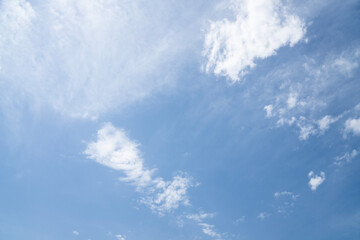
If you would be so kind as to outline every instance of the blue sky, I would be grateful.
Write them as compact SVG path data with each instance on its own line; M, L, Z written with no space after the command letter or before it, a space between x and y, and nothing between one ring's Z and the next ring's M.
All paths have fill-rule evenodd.
M8 240L85 240L200 239L230 240L295 239L360 239L360 233L360 80L360 2L355 0L338 1L332 0L305 1L261 0L190 1L52 0L47 2L35 0L0 0L0 7L0 221L0 238Z

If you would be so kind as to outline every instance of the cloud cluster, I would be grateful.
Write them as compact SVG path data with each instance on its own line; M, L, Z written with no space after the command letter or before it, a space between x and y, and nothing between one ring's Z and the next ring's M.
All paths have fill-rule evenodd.
M276 209L277 213L282 214L288 215L288 214L292 213L292 209L294 206L296 201L299 196L300 195L297 195L292 192L287 191L283 191L281 192L276 192L274 193L274 197L276 201Z
M288 110L296 106L297 102L294 100L290 100L292 101L291 105L288 109L284 108L276 109L278 112L274 112L275 108L272 104L264 106L264 110L266 111L266 118L274 117L278 117L277 126L282 126L286 125L290 126L294 125L298 127L299 131L299 140L306 140L312 135L322 134L326 132L330 127L330 125L338 121L342 117L341 115L334 117L327 115L319 119L309 119L304 116L299 116L283 117L289 114ZM291 93L289 97L291 97ZM301 103L305 104L304 102Z
M191 177L190 177L185 174L181 174L174 177L172 181L165 181L161 178L156 178L153 182L156 186L151 190L155 192L149 195L151 196L143 198L142 202L147 205L153 210L161 214L177 208L181 205L189 205L189 199L188 201L187 191L189 187L193 186Z
M273 209L268 211L264 211L259 213L256 218L263 220L270 217L271 215L280 214L284 216L288 216L289 215L293 212L293 208L295 205L296 200L299 198L299 195L289 191L282 191L280 192L275 192L273 195L272 207ZM242 221L246 218L243 215L243 219L239 219Z
M308 175L309 179L310 179L308 183L311 189L311 190L315 191L325 180L325 174L324 172L320 172L320 175L316 175L313 171L310 171Z
M273 102L264 106L264 109L266 118L273 118L277 119L277 126L295 126L298 130L300 140L307 140L310 136L323 134L329 129L331 125L337 122L350 113L351 110L347 109L338 115L320 114L326 107L329 107L329 100L338 94L343 94L339 91L335 92L331 88L338 86L340 82L350 79L353 74L357 69L360 61L360 48L359 47L344 51L339 54L331 54L325 58L324 62L318 62L313 59L307 59L299 67L299 62L288 69L284 69L280 76L278 72L270 77L277 78L283 82L275 94L275 98ZM345 123L346 133L360 134L360 122L353 118L349 118ZM297 78L297 75L303 76L300 81L293 80L289 82L288 78ZM301 69L302 73L297 72L292 69Z
M92 159L99 163L112 169L121 171L125 176L119 179L135 186L137 190L145 194L141 201L151 208L155 212L162 214L169 212L177 208L181 205L189 205L187 192L189 187L193 186L191 177L183 173L177 175L170 181L166 181L159 177L154 178L153 174L155 170L146 168L140 152L138 148L138 144L127 137L126 133L121 129L117 129L110 123L106 123L97 133L97 140L88 144L84 152L90 160Z
M84 0L57 0L45 1L5 0L0 2L0 86L1 104L8 112L12 104L27 102L30 107L37 109L44 107L53 109L67 116L80 117L95 117L99 114L116 107L122 107L134 102L139 101L153 92L169 86L170 82L166 67L175 51L174 45L175 37L163 29L162 17L148 19L153 9L135 1L97 0L90 1Z
M294 200L296 200L298 197L298 195L296 195L291 192L285 191L281 191L283 192L275 192L274 195L275 198L288 197L289 197Z
M232 21L226 18L220 21L211 22L210 27L205 37L204 51L203 52L207 59L205 68L206 72L213 72L214 74L228 77L232 82L241 81L240 77L246 74L248 70L254 67L257 59L264 59L275 54L278 49L284 46L293 46L301 40L304 36L306 31L305 24L299 17L292 13L284 1L278 0L238 0L236 1L231 1L230 8L235 14L235 20Z

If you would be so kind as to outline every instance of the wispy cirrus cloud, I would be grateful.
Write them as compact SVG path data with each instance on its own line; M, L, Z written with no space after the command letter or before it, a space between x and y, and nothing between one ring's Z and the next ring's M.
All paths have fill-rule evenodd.
M335 157L335 159L334 164L340 166L344 165L345 163L349 163L355 158L358 156L359 152L357 149L353 149L352 151L344 153L343 155Z
M222 239L222 235L220 233L216 232L215 227L213 224L206 223L206 219L210 219L214 217L214 214L212 213L207 213L200 211L200 212L193 214L189 214L185 216L185 219L195 222L199 227L201 227L202 232L207 235L218 240L220 240Z
M256 60L263 59L275 55L278 49L285 46L293 46L300 41L304 37L306 30L304 21L291 12L290 8L282 0L239 0L235 1L229 1L228 7L234 13L235 19L234 21L225 18L219 21L210 22L210 27L205 36L204 55L207 60L205 67L206 72L212 72L216 75L226 76L232 82L240 81L242 77L252 68L256 65Z
M299 197L299 195L295 194L292 192L287 191L284 191L280 192L275 192L274 195L276 202L275 206L277 213L282 214L288 215L292 213L293 210L292 210L294 206L296 201Z
M191 177L184 173L179 174L173 177L172 181L166 181L160 177L154 177L155 169L149 169L144 166L144 161L138 148L138 144L130 139L129 139L124 130L115 128L111 123L106 123L102 128L98 130L96 141L88 143L86 150L84 152L88 157L105 166L122 172L125 175L118 180L127 182L135 186L138 191L144 194L141 200L141 202L147 205L153 211L161 215L174 210L183 205L189 205L188 193L188 188L194 186Z
M161 9L166 3L158 3L156 10L152 5L137 1L93 0L95 1L75 0L29 1L24 0L5 0L0 2L0 86L1 104L5 112L10 110L12 105L25 103L34 109L50 108L66 116L89 118L93 118L111 109L127 106L132 103L140 101L151 94L172 85L173 81L170 76L174 70L176 64L172 64L170 72L169 64L180 47L175 43L177 38L171 30L165 29L164 24L168 15L164 14L150 19L150 12Z
M260 212L256 217L257 219L264 220L274 215L279 214L286 216L290 215L293 211L296 202L299 197L299 195L289 191L278 191L273 194L273 199L271 202L272 209L269 209L265 211ZM246 218L244 216L240 219L241 223Z

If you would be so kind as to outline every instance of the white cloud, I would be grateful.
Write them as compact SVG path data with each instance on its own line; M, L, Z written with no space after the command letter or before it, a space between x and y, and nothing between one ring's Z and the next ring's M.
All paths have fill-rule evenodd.
M295 123L299 130L299 140L307 140L311 135L315 135L322 134L330 128L330 125L334 123L340 119L342 115L336 117L332 117L327 115L320 119L319 120L309 119L303 116L295 117L294 116L288 117L284 117L287 113L284 108L276 109L273 106L271 109L271 115L267 113L266 116L267 118L272 117L278 117L277 126L292 125ZM268 105L265 107L272 106L273 105Z
M154 180L155 188L151 191L155 191L151 195L142 199L142 202L147 205L153 210L161 214L172 210L177 208L181 205L189 205L189 200L187 194L188 188L192 186L191 178L184 174L182 175L178 175L174 177L172 181L165 181L161 178Z
M240 81L240 77L246 74L248 70L254 67L256 59L263 59L276 54L276 51L280 48L287 45L292 46L299 42L305 36L305 24L300 18L291 12L288 6L281 0L240 0L231 2L230 9L235 13L236 17L235 22L226 18L220 21L210 22L210 28L205 37L204 54L207 58L206 71L208 72L212 71L217 75L227 76L233 82Z
M280 126L282 126L286 124L290 126L295 123L296 119L295 117L291 117L290 119L285 119L287 118L280 117L278 121L277 120L277 125Z
M343 56L340 56L334 60L333 66L338 69L344 74L350 76L351 76L354 70L359 66L358 63L359 62L355 62L348 58ZM355 51L355 57L358 57L359 55L359 50Z
M192 220L196 222L201 222L205 219L209 218L213 218L214 216L214 214L212 213L198 212L200 213L186 215L186 218L190 220Z
M199 226L201 227L203 233L207 235L216 239L222 239L221 234L218 233L214 230L215 226L204 222L205 219L213 218L215 214L211 213L207 213L200 211L199 213L191 214L186 215L185 218L194 222Z
M329 129L331 124L334 123L339 120L342 116L343 115L340 115L336 117L332 117L328 115L325 116L319 120L307 119L306 117L302 116L295 118L293 115L291 118L287 118L283 116L285 112L283 108L276 112L274 111L272 117L278 116L279 118L276 125L281 126L287 125L291 126L295 123L299 130L299 139L302 140L307 140L311 135L315 135L322 134ZM268 117L268 115L265 116Z
M32 20L36 18L36 14L31 5L27 1L23 0L14 0L10 1L6 0L1 2L0 9L0 18L1 22L0 27L1 33L0 44L13 44L17 45L25 38L26 34L30 29L32 22ZM5 56L11 53L7 49L1 49L5 51L0 55L2 61L4 56Z
M350 152L346 152L344 155L335 157L335 161L334 164L340 166L344 164L344 163L348 163L359 154L359 151L355 149L354 149Z
M119 234L118 234L114 236L118 239L116 240L126 240L126 236Z
M205 223L199 223L199 226L203 227L202 228L203 233L209 236L217 239L221 239L221 235L214 230L214 225L209 224Z
M308 139L310 135L312 135L316 133L316 129L311 124L307 124L305 125L301 123L298 123L297 126L298 126L300 130L299 139L302 140L306 140Z
M345 129L347 132L351 132L355 135L360 135L360 118L357 119L351 118L347 120L346 119L345 125Z
M325 116L321 119L318 121L318 124L320 131L324 131L328 130L331 124L335 122L339 119L339 117L335 118L332 117L328 115Z
M272 112L274 108L273 105L269 104L271 105L266 105L264 108L264 109L266 112L266 117L268 118L273 116L273 112Z
M166 181L160 177L154 178L154 169L149 169L144 166L144 161L138 148L139 144L131 140L123 130L115 128L111 123L106 123L102 128L97 131L97 137L96 141L88 143L86 150L84 152L88 158L92 159L101 164L110 168L121 171L126 176L119 179L122 181L128 182L136 186L137 190L144 194L141 200L142 203L146 205L152 210L158 214L163 215L176 209L181 205L189 205L188 192L188 188L193 186L191 177L184 173L180 173L173 177L172 181ZM221 235L214 230L214 225L207 224L203 221L209 218L213 218L215 214L200 212L199 213L186 215L185 218L194 222L201 227L203 233L217 239L221 239ZM119 240L124 240L126 236L118 235Z
M290 93L287 101L288 108L290 109L294 108L297 104L298 99L298 95L293 93Z
M310 136L323 134L336 122L354 110L348 109L343 111L341 114L333 116L325 113L326 109L333 109L327 104L336 102L337 98L341 99L347 90L339 90L334 92L333 89L337 89L344 84L341 83L352 76L355 70L359 68L360 54L359 46L342 51L336 54L330 54L321 61L307 57L288 64L281 65L281 69L274 69L266 78L267 83L266 88L273 88L273 84L280 85L270 97L274 100L266 103L265 114L266 118L273 117L277 119L277 126L297 126L300 140L307 140ZM349 119L346 126L346 132L352 132L356 135L356 129L360 130L357 126L356 119ZM346 63L352 63L350 68ZM325 112L323 115L318 114ZM300 75L301 79L297 79Z
M125 132L121 129L117 129L110 123L106 123L97 133L97 140L88 144L84 152L88 158L92 159L101 164L116 170L122 171L125 176L119 179L135 185L138 190L147 195L140 200L154 211L160 214L171 211L177 208L181 205L189 205L187 193L188 188L192 186L192 178L183 173L177 175L170 181L166 181L159 177L153 178L154 169L148 169L144 166L144 162L141 156L137 143L128 138Z
M294 193L286 191L281 191L283 192L275 192L274 195L275 198L286 197L291 197L291 199L296 200L298 197L299 196L294 194Z
M260 214L256 217L262 220L264 220L264 219L269 217L271 215L265 212L260 212L262 213L258 213Z
M274 195L275 200L276 198L276 202L275 206L277 210L277 213L284 214L288 215L288 214L292 213L292 208L294 207L295 203L295 202L299 196L300 195L297 195L292 192L287 191L284 191L280 192L275 192Z
M78 234L79 236L79 233L76 229L75 231L74 229L73 234L77 236Z
M154 92L171 85L170 77L172 71L167 71L171 59L175 59L175 55L178 48L175 42L177 37L170 31L165 30L164 22L168 15L159 15L155 18L149 19L154 10L151 6L138 1L94 0L63 0L41 1L5 0L0 3L0 85L1 105L9 112L10 106L25 102L32 108L36 110L42 107L51 108L67 116L82 117L95 117L99 114L115 107L123 107L140 100ZM156 3L157 9L162 5Z
M310 171L308 175L309 179L310 179L308 185L309 183L310 189L314 191L324 182L326 178L325 179L325 174L324 172L320 172L320 175L316 175L313 171Z
M110 123L106 123L97 133L97 141L89 143L85 152L89 159L93 159L99 163L116 170L124 171L125 177L121 180L130 182L139 187L143 187L152 184L152 175L155 170L149 170L144 167L143 160L138 149L138 144L128 138L123 129L117 129Z
M245 222L246 217L244 216L239 217L238 219L236 219L235 223L241 223Z

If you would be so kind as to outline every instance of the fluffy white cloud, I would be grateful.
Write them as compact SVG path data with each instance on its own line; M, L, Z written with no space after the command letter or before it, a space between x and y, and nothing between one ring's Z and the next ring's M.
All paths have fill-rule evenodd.
M88 158L92 159L101 164L116 170L122 171L125 176L119 180L128 182L136 186L137 189L147 195L143 197L142 202L150 207L154 211L160 214L163 214L177 208L181 205L189 205L187 193L188 188L192 186L192 178L183 173L175 176L172 181L166 181L159 177L153 178L154 169L148 169L144 166L144 162L141 156L137 143L128 138L124 130L115 128L111 123L106 123L97 133L97 141L88 143L87 148L84 152Z
M347 120L346 119L345 125L345 129L347 132L351 132L355 135L360 135L360 118L357 119L351 118Z
M292 46L299 42L305 35L305 24L299 17L292 13L284 1L278 0L238 0L236 1L231 1L230 9L235 13L236 17L233 22L227 18L220 21L211 22L210 28L205 37L204 54L207 58L206 71L208 72L212 71L217 75L227 76L233 82L240 81L240 77L246 74L248 70L254 67L256 59L263 59L276 54L276 50L287 45Z
M324 182L326 178L325 179L325 174L324 172L320 172L320 175L316 175L313 171L310 171L308 175L309 179L310 179L308 185L309 183L310 189L314 191Z
M174 177L172 181L164 181L161 177L153 181L155 184L155 188L151 191L155 191L151 195L147 197L142 199L142 202L147 205L153 210L161 214L172 210L177 208L181 205L189 205L187 193L188 188L193 185L192 184L191 178L183 174L182 175L178 175Z
M144 167L143 160L138 149L138 144L128 138L123 129L117 129L110 123L106 123L97 133L97 141L89 143L85 152L87 156L101 164L116 170L120 170L124 172L125 176L122 180L131 182L137 186L142 187L152 184L152 174L154 170L149 170Z
M76 229L75 231L74 229L73 234L77 236L78 234L79 236L79 233Z
M5 0L0 2L0 99L2 105L6 104L5 109L9 112L10 106L25 102L32 108L49 107L67 116L84 117L95 117L99 114L113 108L125 106L132 102L139 101L153 92L171 84L169 67L168 65L177 50L175 46L176 36L168 31L164 30L164 19L159 15L155 18L151 18L149 13L160 8L161 4L156 9L147 3L136 1L94 0L57 0L43 1Z

